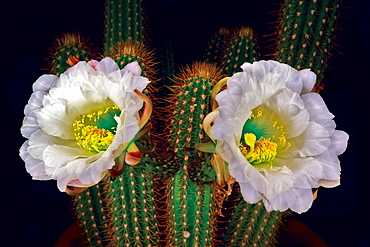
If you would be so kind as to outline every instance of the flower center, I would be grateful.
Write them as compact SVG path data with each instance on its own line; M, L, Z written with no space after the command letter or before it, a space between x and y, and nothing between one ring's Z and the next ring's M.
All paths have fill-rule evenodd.
M240 143L239 147L243 155L251 164L257 168L261 168L267 165L271 168L272 164L271 162L277 154L277 144L271 141L270 142L270 138L266 139L262 137L258 140L256 140L256 136L251 133L245 133L244 136L245 143Z
M85 114L76 119L73 125L75 138L79 146L84 149L90 152L95 154L106 150L110 145L113 141L116 131L117 123L114 117L121 114L121 112L118 107L114 105L115 106L109 106L103 109L100 109L91 113Z
M290 146L290 143L286 139L284 129L276 115L271 110L264 106L260 106L252 111L251 115L245 123L243 127L239 148L244 157L248 160L248 162L257 168L272 168L272 162L280 150L284 150Z

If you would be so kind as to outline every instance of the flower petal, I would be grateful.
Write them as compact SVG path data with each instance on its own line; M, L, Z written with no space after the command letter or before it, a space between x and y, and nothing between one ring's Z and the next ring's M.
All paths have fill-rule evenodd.
M253 187L250 183L247 183L239 182L240 187L242 196L244 200L250 203L256 203L262 199L263 198L261 194L255 189Z
M21 146L20 151L20 155L25 164L26 171L31 175L33 179L38 180L49 180L52 178L51 177L47 175L45 171L44 162L41 160L35 158L30 155L27 150L28 146L28 141L27 141Z
M336 126L334 121L333 120L334 116L333 114L329 112L324 101L320 95L316 93L309 93L307 94L301 96L301 97L305 105L305 107L308 111L310 115L309 121L315 122L325 127L330 135L333 133Z
M334 155L339 155L343 153L346 149L347 148L347 144L349 137L347 133L343 131L341 131L335 130L332 136L331 137L331 144L330 149L336 154Z
M279 157L288 158L306 157L311 156L315 156L320 154L326 151L329 147L331 143L330 137L326 129L320 125L314 122L309 122L304 132L298 136L289 140L291 146L279 153Z
M54 83L58 78L57 76L53 75L43 75L39 77L33 85L33 91L35 92L39 91L43 92L47 92L52 86Z
M108 76L113 72L120 70L118 66L111 58L107 57L103 59L95 66L95 69L102 72L107 76Z
M122 75L128 72L129 72L136 76L140 76L141 74L141 69L139 63L137 61L133 61L135 62L132 62L128 64L121 70L122 74Z
M45 107L36 113L37 119L41 128L50 135L58 137L65 139L74 139L74 134L72 125L76 117L79 114L75 108L64 105L63 104L55 103L55 104L43 106Z
M286 89L277 94L270 98L266 101L265 105L274 112L276 116L278 116L282 126L284 126L285 134L287 139L293 138L301 134L306 128L308 124L309 116L308 111L304 108L304 104L299 95L290 90Z
M313 197L312 190L310 189L296 189L297 195L296 195L294 203L290 206L290 209L300 214L307 211L312 205L313 201Z

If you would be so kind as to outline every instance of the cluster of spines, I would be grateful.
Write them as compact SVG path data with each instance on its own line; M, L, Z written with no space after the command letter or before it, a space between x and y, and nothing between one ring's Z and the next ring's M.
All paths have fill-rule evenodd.
M222 61L222 65L224 70L224 74L230 76L235 73L241 71L240 67L243 63L247 62L252 63L258 59L258 55L257 50L258 50L256 37L252 29L248 27L243 27L238 30L236 30L227 44L225 53Z
M195 144L209 141L203 129L202 122L204 118L210 111L210 97L213 86L220 78L220 74L215 66L204 63L194 63L191 67L187 67L182 71L181 75L176 77L175 81L178 88L174 107L175 107L172 120L170 142L177 159L180 165L180 169L172 179L170 179L168 186L168 204L170 220L170 246L209 246L212 240L214 198L213 200L213 189L209 184L195 183L191 180L191 174L188 169L197 163L201 163L204 155L197 151L193 148Z
M341 0L286 0L283 8L279 30L279 35L276 53L276 59L280 62L286 63L299 70L305 68L309 68L317 74L317 81L318 87L322 87L321 82L326 65L329 57L333 42L333 33L336 27L336 22L338 15Z
M118 42L124 41L143 42L143 25L142 4L142 0L105 0L105 40L104 47L106 52Z
M49 71L53 74L58 76L64 72L71 67L70 63L68 61L70 56L74 56L78 60L82 61L86 61L90 60L92 56L93 50L87 39L83 38L79 33L66 33L60 37L56 38L54 47L51 50L51 58L49 64Z

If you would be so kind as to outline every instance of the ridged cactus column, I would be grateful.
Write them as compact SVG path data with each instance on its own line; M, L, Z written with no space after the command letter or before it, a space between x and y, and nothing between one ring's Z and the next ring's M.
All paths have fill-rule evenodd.
M178 92L171 127L171 145L176 155L176 159L180 165L180 170L176 174L169 182L169 194L168 203L170 219L170 246L210 246L212 239L213 220L215 203L213 190L209 183L215 179L215 174L209 163L204 155L193 148L195 144L209 141L202 127L202 121L210 109L210 97L213 86L220 78L220 74L214 66L202 63L195 63L194 65L183 70L180 76L176 78Z
M257 46L257 41L255 37L254 33L252 29L248 27L243 27L238 30L234 31L234 35L232 35L230 40L227 44L226 51L222 60L222 65L224 69L224 74L230 76L234 73L242 71L240 67L243 63L248 62L252 63L258 59Z
M143 32L142 0L105 0L105 39L104 48L107 53L111 47L115 46L117 42L125 41L142 42L144 41Z
M311 68L317 75L317 88L322 88L321 81L323 77L323 73L327 65L327 61L330 56L330 50L332 47L337 18L341 0L286 0L284 6L282 13L276 57L279 62L286 63L298 69Z

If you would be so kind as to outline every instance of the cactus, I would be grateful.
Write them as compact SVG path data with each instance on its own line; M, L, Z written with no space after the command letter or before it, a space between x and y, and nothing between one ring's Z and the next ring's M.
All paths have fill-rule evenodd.
M224 87L221 78L241 71L240 66L245 62L253 62L259 58L256 36L251 28L243 27L232 31L226 28L219 29L208 43L204 57L204 62L197 62L183 69L174 79L170 79L175 72L172 50L168 36L164 40L164 47L160 51L160 74L157 70L154 50L148 48L144 35L141 0L106 0L104 54L113 58L121 68L133 61L137 61L142 69L142 75L148 78L151 82L144 93L152 99L154 107L152 118L147 125L147 132L135 141L142 154L140 163L134 166L124 164L123 173L115 177L108 175L98 184L83 191L77 189L68 191L73 197L76 214L87 246L260 246L273 245L276 240L276 234L287 213L277 211L267 212L262 202L251 204L245 202L241 196L239 185L232 177L225 183L219 183L217 171L212 165L213 154L201 152L197 148L197 144L211 142L203 127L203 120L215 107L214 95ZM311 68L318 76L318 85L322 85L322 73L329 55L338 12L339 0L286 0L281 21L276 57L281 62L285 62L298 69ZM58 76L79 60L88 60L93 58L90 44L78 34L67 34L56 40L57 44L52 56L50 71ZM162 80L157 80L158 73Z
M215 203L213 196L213 188L209 183L215 179L215 174L213 169L201 169L207 165L206 159L203 154L193 149L194 145L200 142L207 142L209 140L202 127L202 122L205 116L210 110L210 98L212 86L220 79L220 74L216 67L203 63L195 63L193 66L185 68L180 75L176 77L176 82L178 89L177 99L171 125L171 137L170 141L174 149L178 163L180 164L180 169L170 181L169 184L168 206L170 211L170 240L171 246L209 246L212 240L213 216L213 210ZM203 177L210 178L205 181L199 181L198 177Z
M90 188L86 191L75 196L74 204L76 213L79 220L82 231L85 237L85 243L89 246L107 246L110 242L109 238L111 226L107 220L109 216L106 213L106 199L107 193L105 189L106 179L100 183Z
M257 47L257 42L254 33L252 29L248 27L244 27L235 31L234 35L231 38L227 46L225 54L223 58L222 65L224 69L224 74L231 76L234 73L242 71L240 67L244 62L252 62L258 60Z
M223 27L218 30L215 33L208 42L204 56L204 61L208 63L218 63L218 66L225 54L226 45L230 38L230 32L228 28Z
M105 42L104 44L105 52L109 52L110 48L115 46L117 42L125 41L142 42L143 40L143 25L142 6L142 2L139 0L105 0Z
M70 67L71 67L70 56L72 56L81 61L89 61L92 57L93 50L87 39L83 38L79 33L66 33L60 37L55 39L55 45L53 49L51 49L51 58L49 62L49 71L53 74L58 76Z
M322 88L323 73L326 67L327 61L330 56L329 52L332 47L333 37L333 33L335 30L338 14L338 10L340 6L340 0L286 0L284 9L282 13L279 35L276 53L276 57L279 62L283 62L289 64L297 69L310 68L317 74L317 89Z

